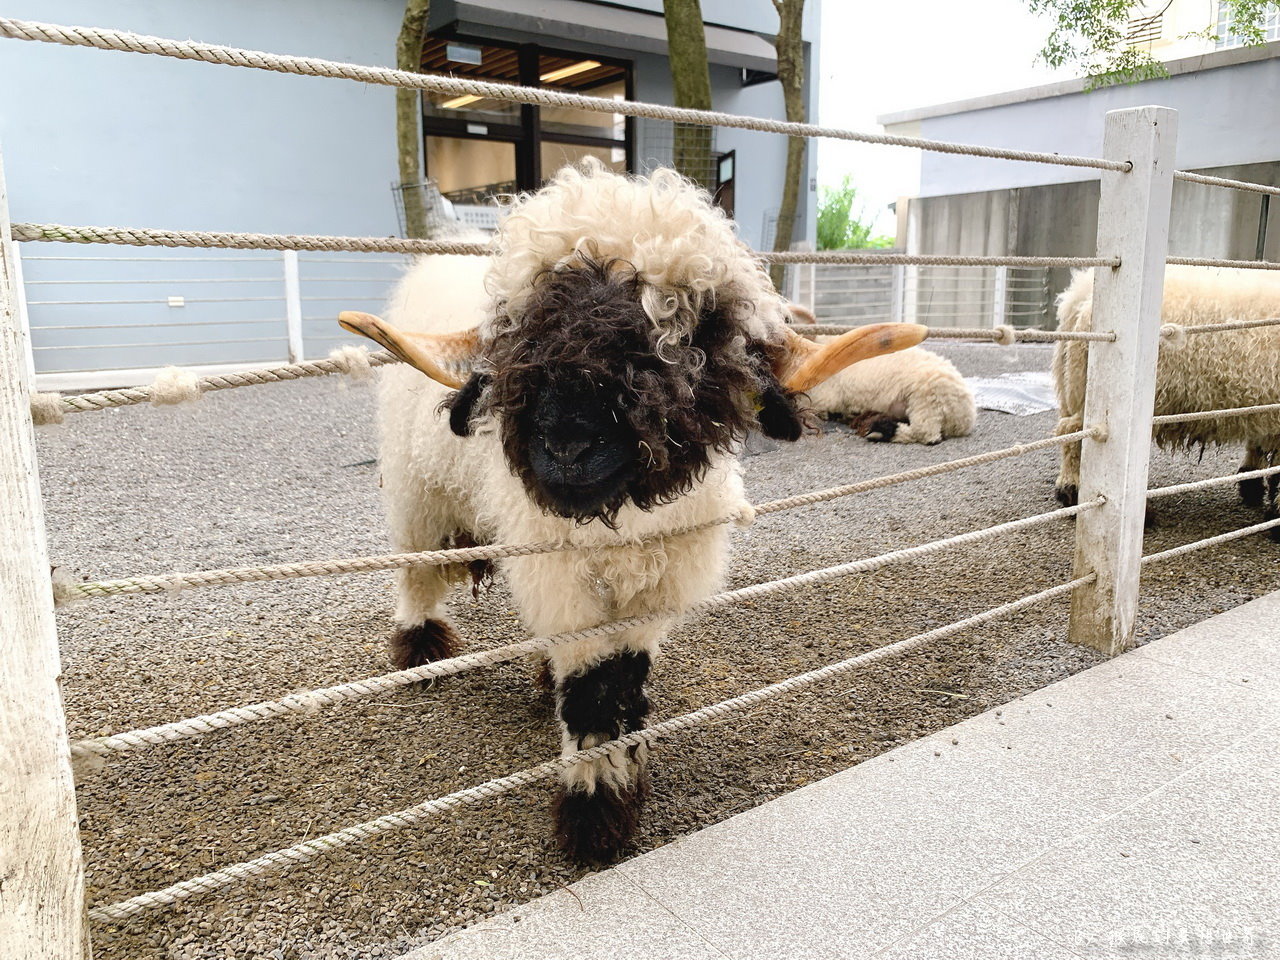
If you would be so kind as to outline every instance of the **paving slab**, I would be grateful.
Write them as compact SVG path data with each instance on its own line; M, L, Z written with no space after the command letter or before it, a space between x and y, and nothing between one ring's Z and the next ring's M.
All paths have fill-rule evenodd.
M558 893L448 936L405 960L574 957L891 958L895 960L1104 957L1280 957L1280 599L1277 592L617 866Z

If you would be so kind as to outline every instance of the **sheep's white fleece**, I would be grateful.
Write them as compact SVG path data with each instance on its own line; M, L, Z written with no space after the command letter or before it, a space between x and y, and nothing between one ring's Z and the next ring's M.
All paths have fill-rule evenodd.
M1264 326L1250 329L1188 336L1179 344L1162 343L1157 368L1155 415L1164 415L1280 402L1280 326ZM1189 326L1280 316L1280 277L1267 271L1170 265L1166 269L1161 322ZM1261 453L1280 450L1280 412L1161 425L1154 430L1154 440L1164 448L1187 448L1204 444L1246 444L1246 465L1256 465ZM1055 347L1053 370L1059 406L1058 434L1081 430L1083 423L1088 343L1060 340ZM1059 330L1092 330L1093 271L1078 271L1058 302ZM1056 485L1061 489L1079 485L1080 444L1063 447L1061 471Z
M453 435L439 405L450 391L407 366L384 368L380 394L381 461L383 493L396 550L434 550L460 532L479 542L513 543L564 539L586 544L626 537L631 545L506 559L501 564L526 628L535 636L571 631L608 620L668 609L680 611L716 590L722 581L728 534L727 526L641 543L642 538L748 510L736 457L716 455L704 480L676 501L647 511L623 507L615 533L596 520L585 525L547 514L532 503L504 459L495 422L482 416L467 439ZM610 175L588 188L587 179L601 174L566 168L544 190L519 202L503 222L495 258L428 256L411 268L391 297L386 317L402 329L441 333L491 324L518 324L520 309L537 274L588 250L596 258L624 257L646 282L643 303L655 325L678 337L682 300L695 307L716 290L735 289L771 314L741 318L759 336L769 321L781 322L783 303L722 213L709 216L694 192L670 171L655 174L652 187ZM405 627L447 617L443 602L450 583L465 574L461 568L418 567L400 571L396 620ZM664 623L556 648L550 660L559 680L612 653L633 648L654 654L669 625ZM590 791L600 777L624 785L635 773L635 764L619 758L573 767L574 783ZM566 752L580 745L565 735Z
M892 442L935 444L946 438L969 435L976 421L976 407L972 391L950 360L919 346L898 352L872 358L850 366L809 391L810 400L816 410L848 416L871 411L882 412L895 419L909 422L899 425Z

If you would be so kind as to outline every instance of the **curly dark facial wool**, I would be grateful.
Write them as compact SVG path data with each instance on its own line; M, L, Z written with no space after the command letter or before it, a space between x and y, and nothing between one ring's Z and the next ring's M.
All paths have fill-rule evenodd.
M748 350L736 312L742 305L722 299L694 322L688 335L659 344L659 332L640 305L641 285L633 269L622 263L585 260L581 265L543 273L519 321L499 330L484 352L493 370L487 408L497 417L506 460L536 504L549 512L586 522L596 518L613 525L626 502L645 510L678 499L703 477L715 452L728 452L754 422L757 398L778 385L760 350ZM785 410L793 401L785 395L769 394L770 410Z

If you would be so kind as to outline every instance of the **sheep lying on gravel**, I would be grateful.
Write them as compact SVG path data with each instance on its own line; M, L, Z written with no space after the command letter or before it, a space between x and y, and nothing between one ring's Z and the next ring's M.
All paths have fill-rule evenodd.
M944 439L968 435L974 427L977 412L973 392L950 360L919 347L909 349L865 361L844 370L808 392L814 410L852 420L859 425L859 431L870 440L934 445Z
M585 549L507 559L501 564L527 628L538 636L577 630L610 620L688 608L720 584L728 534L724 524L665 538L661 533L741 513L746 505L736 458L741 439L756 424L770 437L795 441L803 431L799 395L850 362L920 343L925 330L913 324L862 328L821 347L795 335L785 326L785 307L758 263L707 195L667 169L647 180L623 178L591 164L563 170L544 189L517 202L503 221L491 262L427 256L406 276L391 301L391 324L365 314L343 314L344 326L375 339L413 366L386 369L381 392L383 488L396 547L417 552L463 542L576 541ZM553 648L549 657L564 751L573 752L643 726L650 707L643 688L669 619ZM646 790L644 750L634 750L568 769L557 806L557 836L568 853L583 860L612 859L631 837ZM441 601L461 569L419 567L400 571L393 659L402 668L452 656L459 644ZM480 296L479 271L486 268L487 297ZM621 535L627 546L606 548Z
M1165 415L1280 402L1280 326L1264 326L1251 329L1190 335L1162 343L1157 368L1155 415ZM1172 265L1166 269L1162 314L1163 323L1187 327L1232 321L1280 317L1280 277L1268 272L1248 269L1204 268ZM1154 440L1164 449L1187 449L1209 445L1242 444L1246 450L1241 472L1280 464L1280 411L1160 425L1154 429ZM1056 343L1053 368L1060 413L1058 434L1082 429L1088 343L1075 341ZM1058 301L1059 330L1091 330L1093 271L1079 271ZM1074 504L1078 498L1080 443L1064 446L1055 494L1064 505ZM1267 519L1277 517L1277 477L1273 474L1265 484L1259 477L1239 483L1241 498L1251 507L1264 507Z

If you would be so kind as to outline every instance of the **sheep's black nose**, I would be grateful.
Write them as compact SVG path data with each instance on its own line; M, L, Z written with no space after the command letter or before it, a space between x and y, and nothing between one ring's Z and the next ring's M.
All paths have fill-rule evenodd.
M591 446L591 442L587 440L553 440L549 438L545 442L546 449L553 459L562 465L568 466L576 463L579 459Z

